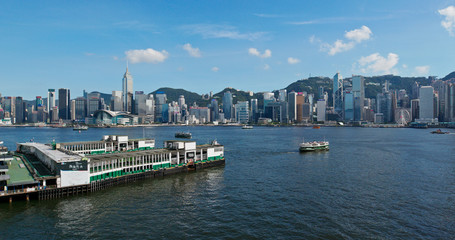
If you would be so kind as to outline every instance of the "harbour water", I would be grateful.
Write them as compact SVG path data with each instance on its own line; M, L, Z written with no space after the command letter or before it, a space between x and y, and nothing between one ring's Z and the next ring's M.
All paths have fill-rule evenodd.
M455 134L434 135L427 129L399 129L331 127L317 129L294 127L255 127L249 130L243 130L239 127L154 127L150 128L130 128L90 129L81 133L70 129L42 128L0 128L0 137L10 149L15 149L15 142L33 141L48 143L54 139L59 142L97 140L107 134L127 135L133 138L155 138L158 148L164 140L173 139L176 132L189 130L198 143L206 143L215 138L225 146L226 166L142 181L111 188L91 194L55 200L5 203L0 204L0 239L109 239L118 238L141 239L145 238L186 239L310 239L314 238L331 239L452 239L455 235ZM305 141L330 140L330 151L300 154L297 147L304 137Z

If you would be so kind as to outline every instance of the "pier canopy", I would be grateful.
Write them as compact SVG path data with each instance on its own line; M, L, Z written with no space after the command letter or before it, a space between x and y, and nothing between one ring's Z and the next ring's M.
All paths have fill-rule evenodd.
M137 117L135 117L127 112L119 111L102 110L98 110L94 112L93 119L95 122L95 124L115 125L119 124L121 125L133 123L135 121L137 121Z

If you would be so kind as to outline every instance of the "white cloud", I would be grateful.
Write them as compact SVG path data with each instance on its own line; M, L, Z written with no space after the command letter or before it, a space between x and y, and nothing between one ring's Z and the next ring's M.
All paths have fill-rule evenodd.
M200 48L193 48L190 43L185 43L187 44L184 44L182 48L188 52L192 57L196 57L197 58L201 57L201 53L199 49Z
M261 58L267 58L271 57L272 52L270 51L272 50L267 49L265 50L263 54L262 54L255 48L249 48L248 51L250 55L257 56Z
M269 70L270 68L271 67L267 64L265 64L263 68L265 70Z
M202 35L203 38L224 38L240 40L248 40L253 41L264 37L268 33L264 32L250 32L242 33L237 30L237 28L229 25L204 24L203 24L195 24L191 25L185 25L181 27L191 34L195 34Z
M218 72L219 70L219 68L215 66L214 68L213 66L211 70L214 72Z
M160 51L157 51L151 48L147 48L149 49L130 50L125 52L125 54L128 60L132 63L142 63L140 62L155 63L164 62L168 57L169 56L168 52L164 50Z
M179 67L178 66L177 71L181 72L185 70L184 69L183 67Z
M362 42L362 41L370 39L372 32L367 26L362 26L361 28L352 30L353 31L346 32L345 37L350 40L352 40L358 43Z
M93 56L96 54L94 53L87 52L83 54L87 55L85 56Z
M455 6L450 6L446 8L438 10L439 14L445 16L445 20L441 21L441 25L448 31L451 36L455 36L454 31L455 33Z
M114 58L112 59L117 61L119 58L116 56L111 57Z
M341 40L337 40L333 45L327 43L323 43L321 46L322 51L324 51L328 52L328 54L332 56L338 53L350 50L351 49L355 46L355 44L354 42L350 42L346 43Z
M287 60L289 64L296 64L300 62L300 60L296 58L291 57L290 56Z
M417 66L416 65L415 70L418 75L427 75L429 72L430 68L431 67L427 65L425 66Z
M327 43L323 42L314 36L311 36L309 40L311 43L315 43L320 44L320 50L326 52L332 56L338 53L347 51L352 49L358 44L362 42L371 38L372 32L367 26L362 26L361 28L352 30L345 33L345 37L348 41L338 39L332 44Z
M365 57L361 57L358 61L358 63L360 67L360 71L363 73L369 73L392 74L397 74L398 72L394 67L398 64L399 58L398 54L393 53L389 53L387 57L388 58L382 57L379 53L375 53Z
M405 64L404 64L401 66L405 69L407 69L409 67Z

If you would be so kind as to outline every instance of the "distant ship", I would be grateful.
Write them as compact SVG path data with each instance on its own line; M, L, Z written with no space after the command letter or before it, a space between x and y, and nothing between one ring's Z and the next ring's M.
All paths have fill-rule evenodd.
M440 129L433 131L430 133L435 134L448 134L451 132L444 132Z
M192 138L192 134L189 132L179 132L175 133L175 138L183 138L190 139Z
M314 129L320 129L320 126L314 125L316 126L311 127Z
M84 126L78 125L76 126L74 126L73 129L75 131L88 130L88 126Z
M242 126L242 129L253 129L253 126L249 125L246 125Z
M327 141L314 141L312 142L302 142L299 147L300 152L318 151L325 150L329 150L329 142Z

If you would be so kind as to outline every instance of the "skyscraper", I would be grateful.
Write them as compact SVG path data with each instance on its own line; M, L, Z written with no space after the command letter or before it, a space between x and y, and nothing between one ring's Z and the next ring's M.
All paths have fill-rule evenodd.
M51 111L55 106L55 89L48 89L47 107L48 111Z
M333 84L333 106L335 111L339 116L341 119L341 115L343 111L343 81L342 77L340 73L338 73L334 75Z
M251 107L251 121L253 122L257 122L257 120L259 117L258 100L256 99L251 99L250 103Z
M111 104L111 110L114 111L123 111L123 104L122 91L112 91Z
M353 112L354 110L353 120L357 121L361 121L364 120L364 100L365 96L364 83L364 77L362 76L353 76L352 79L352 83L353 105Z
M429 86L421 86L419 90L419 119L425 121L432 121L433 118L434 120L434 91L433 87Z
M289 115L289 119L291 122L295 122L296 121L297 111L297 103L296 105L297 97L297 93L293 91L288 94L288 105Z
M123 111L132 112L133 104L132 106L133 94L133 80L132 76L129 72L128 70L128 66L127 65L126 71L123 77L122 85L123 101Z
M229 91L228 91L224 93L223 100L223 108L224 116L226 120L230 120L232 116L232 108L233 104L232 93Z
M65 120L69 120L71 119L70 104L70 89L60 88L58 92L59 96L58 103L59 101L59 118Z
M235 105L236 111L236 121L243 124L248 123L249 119L249 110L248 101L240 101Z

